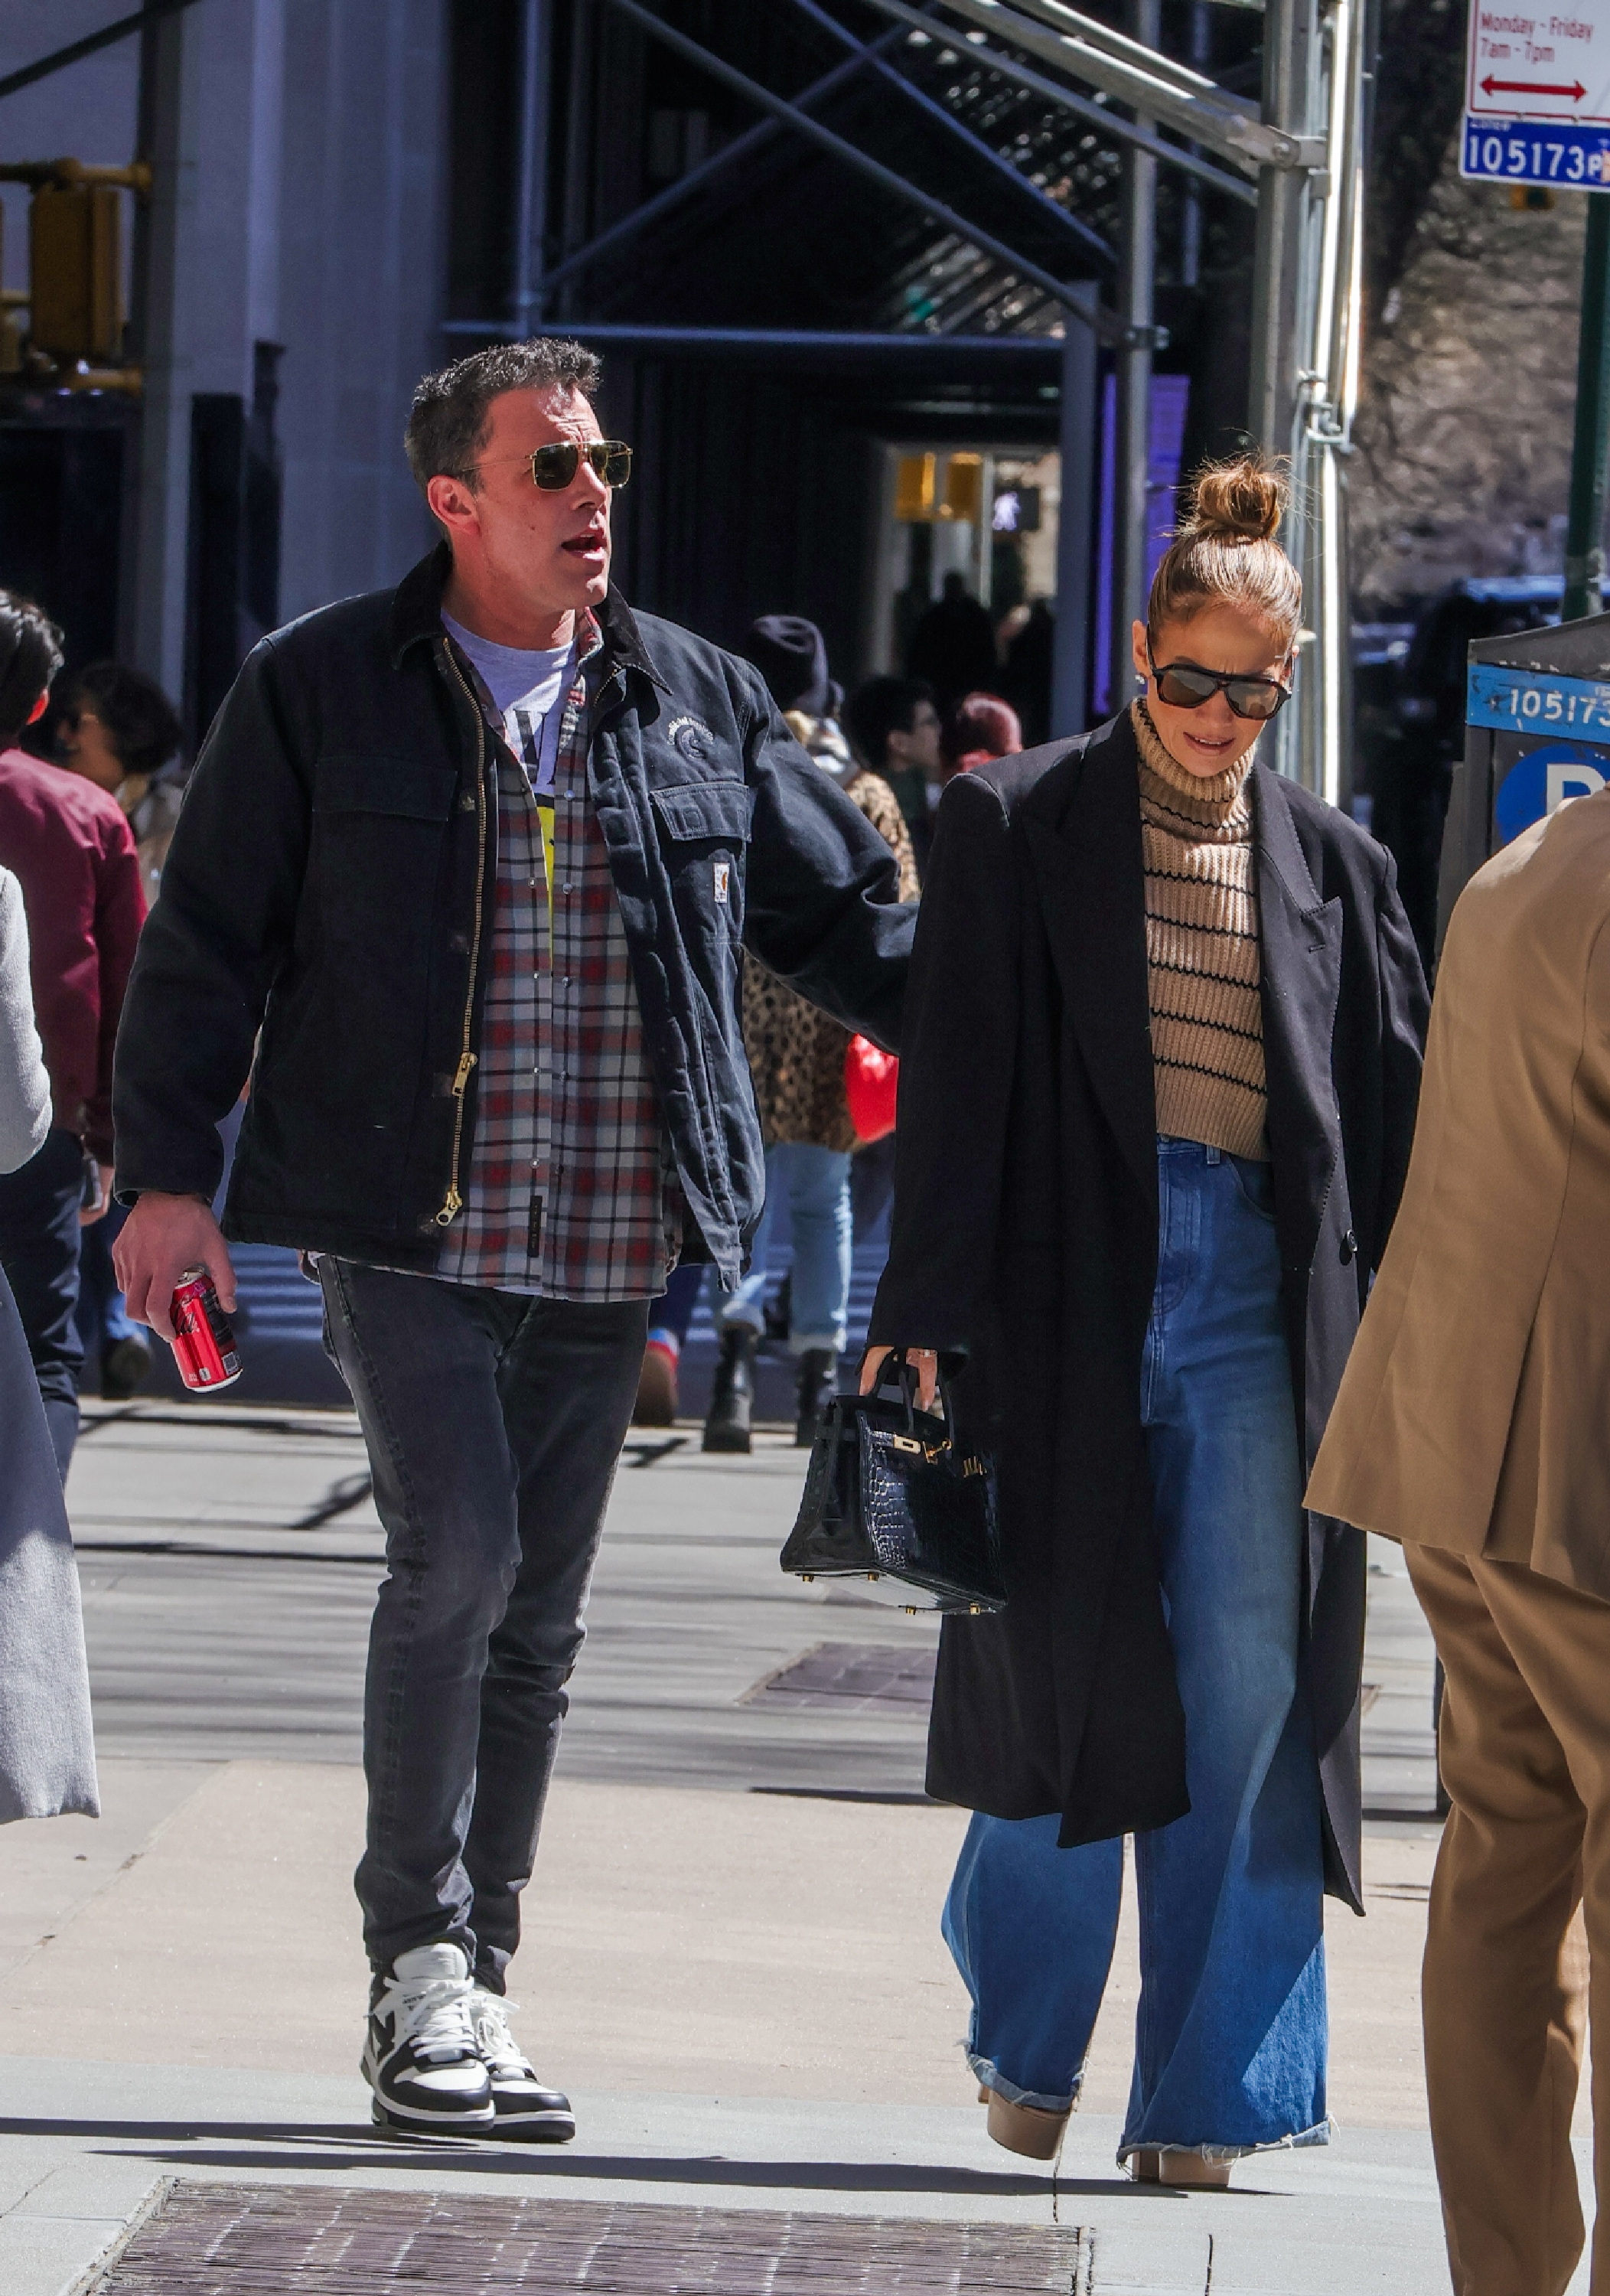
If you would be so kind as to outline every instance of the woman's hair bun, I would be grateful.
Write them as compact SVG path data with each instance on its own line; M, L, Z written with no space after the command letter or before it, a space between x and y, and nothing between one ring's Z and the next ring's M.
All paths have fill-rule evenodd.
M1272 539L1278 535L1289 501L1290 488L1284 472L1253 452L1203 467L1194 477L1189 509L1181 531L1192 538L1247 543Z

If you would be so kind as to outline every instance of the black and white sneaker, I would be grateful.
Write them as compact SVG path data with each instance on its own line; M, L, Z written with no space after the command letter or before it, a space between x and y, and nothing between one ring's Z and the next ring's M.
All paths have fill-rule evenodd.
M471 2011L479 2057L490 2079L497 2136L559 2144L573 2140L576 2125L568 2099L561 2093L545 2088L512 2036L508 2013L512 2004L477 1985Z
M489 2134L495 2118L491 2079L478 2046L472 2008L477 1997L463 1950L445 1941L398 1955L388 1975L376 1980L360 2070L373 2092L372 2119L380 2126Z

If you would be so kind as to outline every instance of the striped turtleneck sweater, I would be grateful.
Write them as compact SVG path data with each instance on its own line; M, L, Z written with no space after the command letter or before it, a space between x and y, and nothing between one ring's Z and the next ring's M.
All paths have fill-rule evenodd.
M1131 711L1138 746L1144 863L1150 1021L1158 1131L1251 1159L1267 1160L1265 1074L1260 991L1261 963L1247 755L1224 774L1203 778L1186 770L1165 750L1141 701Z

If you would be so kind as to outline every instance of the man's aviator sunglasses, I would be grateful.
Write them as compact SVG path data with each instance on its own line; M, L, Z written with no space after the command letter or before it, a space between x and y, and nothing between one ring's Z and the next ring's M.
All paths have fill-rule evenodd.
M625 487L631 475L633 451L629 445L618 439L598 439L584 445L569 440L548 443L520 460L528 462L532 482L541 491L563 491L574 482L584 454L593 472L612 490Z
M1148 660L1160 700L1171 706L1191 710L1206 703L1215 693L1222 692L1232 713L1242 719L1264 722L1272 718L1290 698L1291 688L1269 676L1219 674L1186 660L1157 666L1148 643Z

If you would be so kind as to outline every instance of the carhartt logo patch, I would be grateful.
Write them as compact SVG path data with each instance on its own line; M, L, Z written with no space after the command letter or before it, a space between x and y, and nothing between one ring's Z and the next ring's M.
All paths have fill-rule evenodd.
M717 905L729 905L730 898L731 861L724 859L716 859L714 864L714 883L715 899Z
M715 746L715 738L709 728L696 718L684 716L673 721L667 730L667 739L683 758L691 762L705 762L713 755Z

